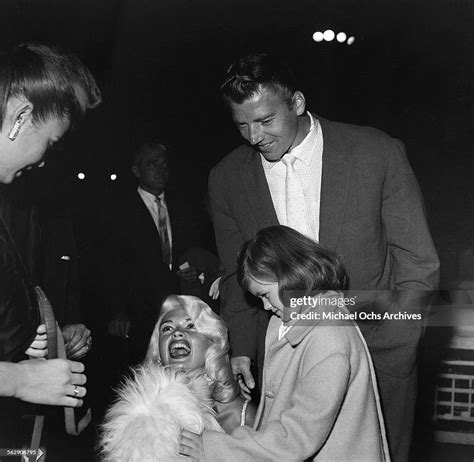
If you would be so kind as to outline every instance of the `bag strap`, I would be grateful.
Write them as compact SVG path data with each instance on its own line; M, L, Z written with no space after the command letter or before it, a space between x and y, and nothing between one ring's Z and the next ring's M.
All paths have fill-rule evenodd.
M54 359L58 358L58 337L62 339L62 335L58 335L58 330L57 323L55 319L54 312L50 303L43 291L39 286L35 286L35 291L37 296L41 319L41 322L46 325L48 348L48 352L47 359Z
M47 359L53 359L57 358L57 336L58 338L57 325L52 308L46 296L40 287L36 286L34 287L37 297L40 314L41 323L45 324L46 328L48 347L48 352ZM32 436L30 446L34 450L39 450L44 426L44 415L39 414L35 416Z
M48 359L67 359L63 335L55 319L52 307L48 299L41 288L36 285L35 290L37 295L41 316L42 323L46 325L48 344ZM91 421L92 416L90 407L86 412L82 418L76 424L75 411L74 407L64 407L65 422L66 434L77 436L86 428ZM36 418L45 416L36 416L35 420L35 429L37 425Z
M44 422L44 415L35 415L33 431L31 440L30 447L32 450L37 451L40 449L41 438L43 430Z
M92 417L91 410L89 407L81 419L76 423L75 408L71 407L64 407L65 422L66 434L77 436L90 424ZM66 352L63 335L58 325L57 328L57 348L58 358L66 359Z

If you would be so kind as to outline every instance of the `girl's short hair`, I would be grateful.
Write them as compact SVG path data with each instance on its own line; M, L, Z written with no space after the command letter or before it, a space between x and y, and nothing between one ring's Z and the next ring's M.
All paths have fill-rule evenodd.
M233 401L239 393L239 388L231 369L228 353L229 347L227 329L223 320L205 303L197 297L191 296L171 295L166 298L161 307L160 314L152 335L145 360L149 364L161 364L161 359L159 351L160 327L164 317L167 313L176 308L181 308L189 315L196 327L197 331L208 338L212 343L208 349L205 361L205 369L208 376L215 383L212 395L215 400L224 403Z
M251 280L268 281L278 282L280 299L284 302L283 292L294 290L302 291L306 296L311 292L340 291L348 288L348 278L345 270L339 258L332 252L324 248L316 242L293 229L285 226L270 226L259 231L255 237L244 244L239 253L237 275L239 282L244 289L248 289Z

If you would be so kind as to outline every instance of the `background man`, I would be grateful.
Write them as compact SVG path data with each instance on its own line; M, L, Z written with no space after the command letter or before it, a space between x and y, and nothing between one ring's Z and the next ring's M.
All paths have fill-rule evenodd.
M127 337L129 359L126 364L140 362L144 357L162 300L170 293L180 293L182 287L200 287L202 282L198 279L201 272L192 263L194 252L187 251L197 237L190 208L186 206L184 201L169 196L167 190L169 179L169 163L168 152L165 146L158 142L146 142L141 145L134 154L132 172L139 184L137 189L124 201L119 202L107 215L104 241L109 249L105 263L110 311L109 316L108 331L113 337ZM181 270L180 265L187 262Z
M106 232L104 237L109 249L105 263L108 286L109 306L110 310L108 327L109 335L129 338L129 350L131 363L140 361L144 356L153 327L157 309L165 296L177 286L171 271L173 242L170 220L165 195L169 174L167 153L165 147L158 143L144 143L136 151L133 158L132 172L138 181L139 185L136 191L109 211L106 220Z
M241 244L251 238L262 228L280 223L301 231L341 255L349 276L351 289L394 291L383 309L395 312L419 307L418 291L436 288L439 264L426 222L422 199L417 182L407 160L403 143L375 129L332 122L305 111L306 101L290 71L275 58L262 54L246 56L231 65L221 89L234 121L246 143L229 154L210 172L209 185L219 255L225 269L221 284L221 313L229 326L234 374L242 374L246 386L254 388L254 380L250 370L251 361L256 361L260 369L263 362L264 340L267 318L265 312L256 308L255 301L246 300L235 278L236 255ZM394 322L362 327L376 367L391 452L395 461L407 460L411 436L416 388L416 353L422 325L412 322L397 326Z

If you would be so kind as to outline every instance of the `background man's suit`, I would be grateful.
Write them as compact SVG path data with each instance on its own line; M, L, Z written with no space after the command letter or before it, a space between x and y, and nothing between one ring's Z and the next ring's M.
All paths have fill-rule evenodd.
M429 290L437 287L439 263L426 222L422 199L417 182L407 160L402 143L375 129L332 122L319 118L324 139L320 212L320 243L341 255L349 276L351 289L383 290L392 289ZM248 356L259 363L263 362L264 334L268 317L257 301L247 303L235 277L236 255L242 243L253 237L258 230L278 223L259 154L252 147L242 146L225 157L211 172L209 184L218 251L225 270L221 285L222 306L220 312L229 326L232 356ZM408 322L397 328L392 322L377 326L361 326L372 354L378 377L392 451L398 454L408 454L409 447L413 407L416 393L416 352L421 333L421 323ZM404 309L407 305L401 302L387 308L395 312ZM403 426L404 419L407 423L401 434L396 434Z
M103 240L107 248L104 271L109 297L107 304L109 308L108 319L112 319L118 312L125 311L130 319L129 341L131 350L144 355L156 321L161 303L167 295L183 291L176 274L179 265L185 261L195 265L193 256L201 239L199 215L188 201L176 198L169 194L165 195L172 233L172 270L163 261L161 242L158 230L149 210L138 193L134 191L126 200L120 202L106 214L104 229L105 234ZM189 282L183 286L186 294L191 293L195 285ZM204 270L197 266L199 272Z
M163 258L160 237L152 216L137 191L121 202L108 213L106 219L104 242L107 242L105 273L109 297L109 320L119 313L124 312L128 315L130 322L129 342L132 356L140 356L145 353L156 320L159 307L165 296L176 291L177 281L168 265L163 262ZM171 204L167 203L171 222L172 220ZM175 240L173 236L173 245ZM137 357L132 360L141 358Z

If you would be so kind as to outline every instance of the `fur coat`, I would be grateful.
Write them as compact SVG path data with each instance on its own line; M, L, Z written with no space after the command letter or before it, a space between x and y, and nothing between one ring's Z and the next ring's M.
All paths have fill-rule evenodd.
M186 373L158 366L148 367L136 369L133 377L127 379L119 389L117 401L108 409L102 429L101 446L104 462L147 462L184 460L178 456L179 438L182 430L186 429L198 433L206 430L223 431L216 420L210 397L210 388L205 375L201 370L191 373Z

